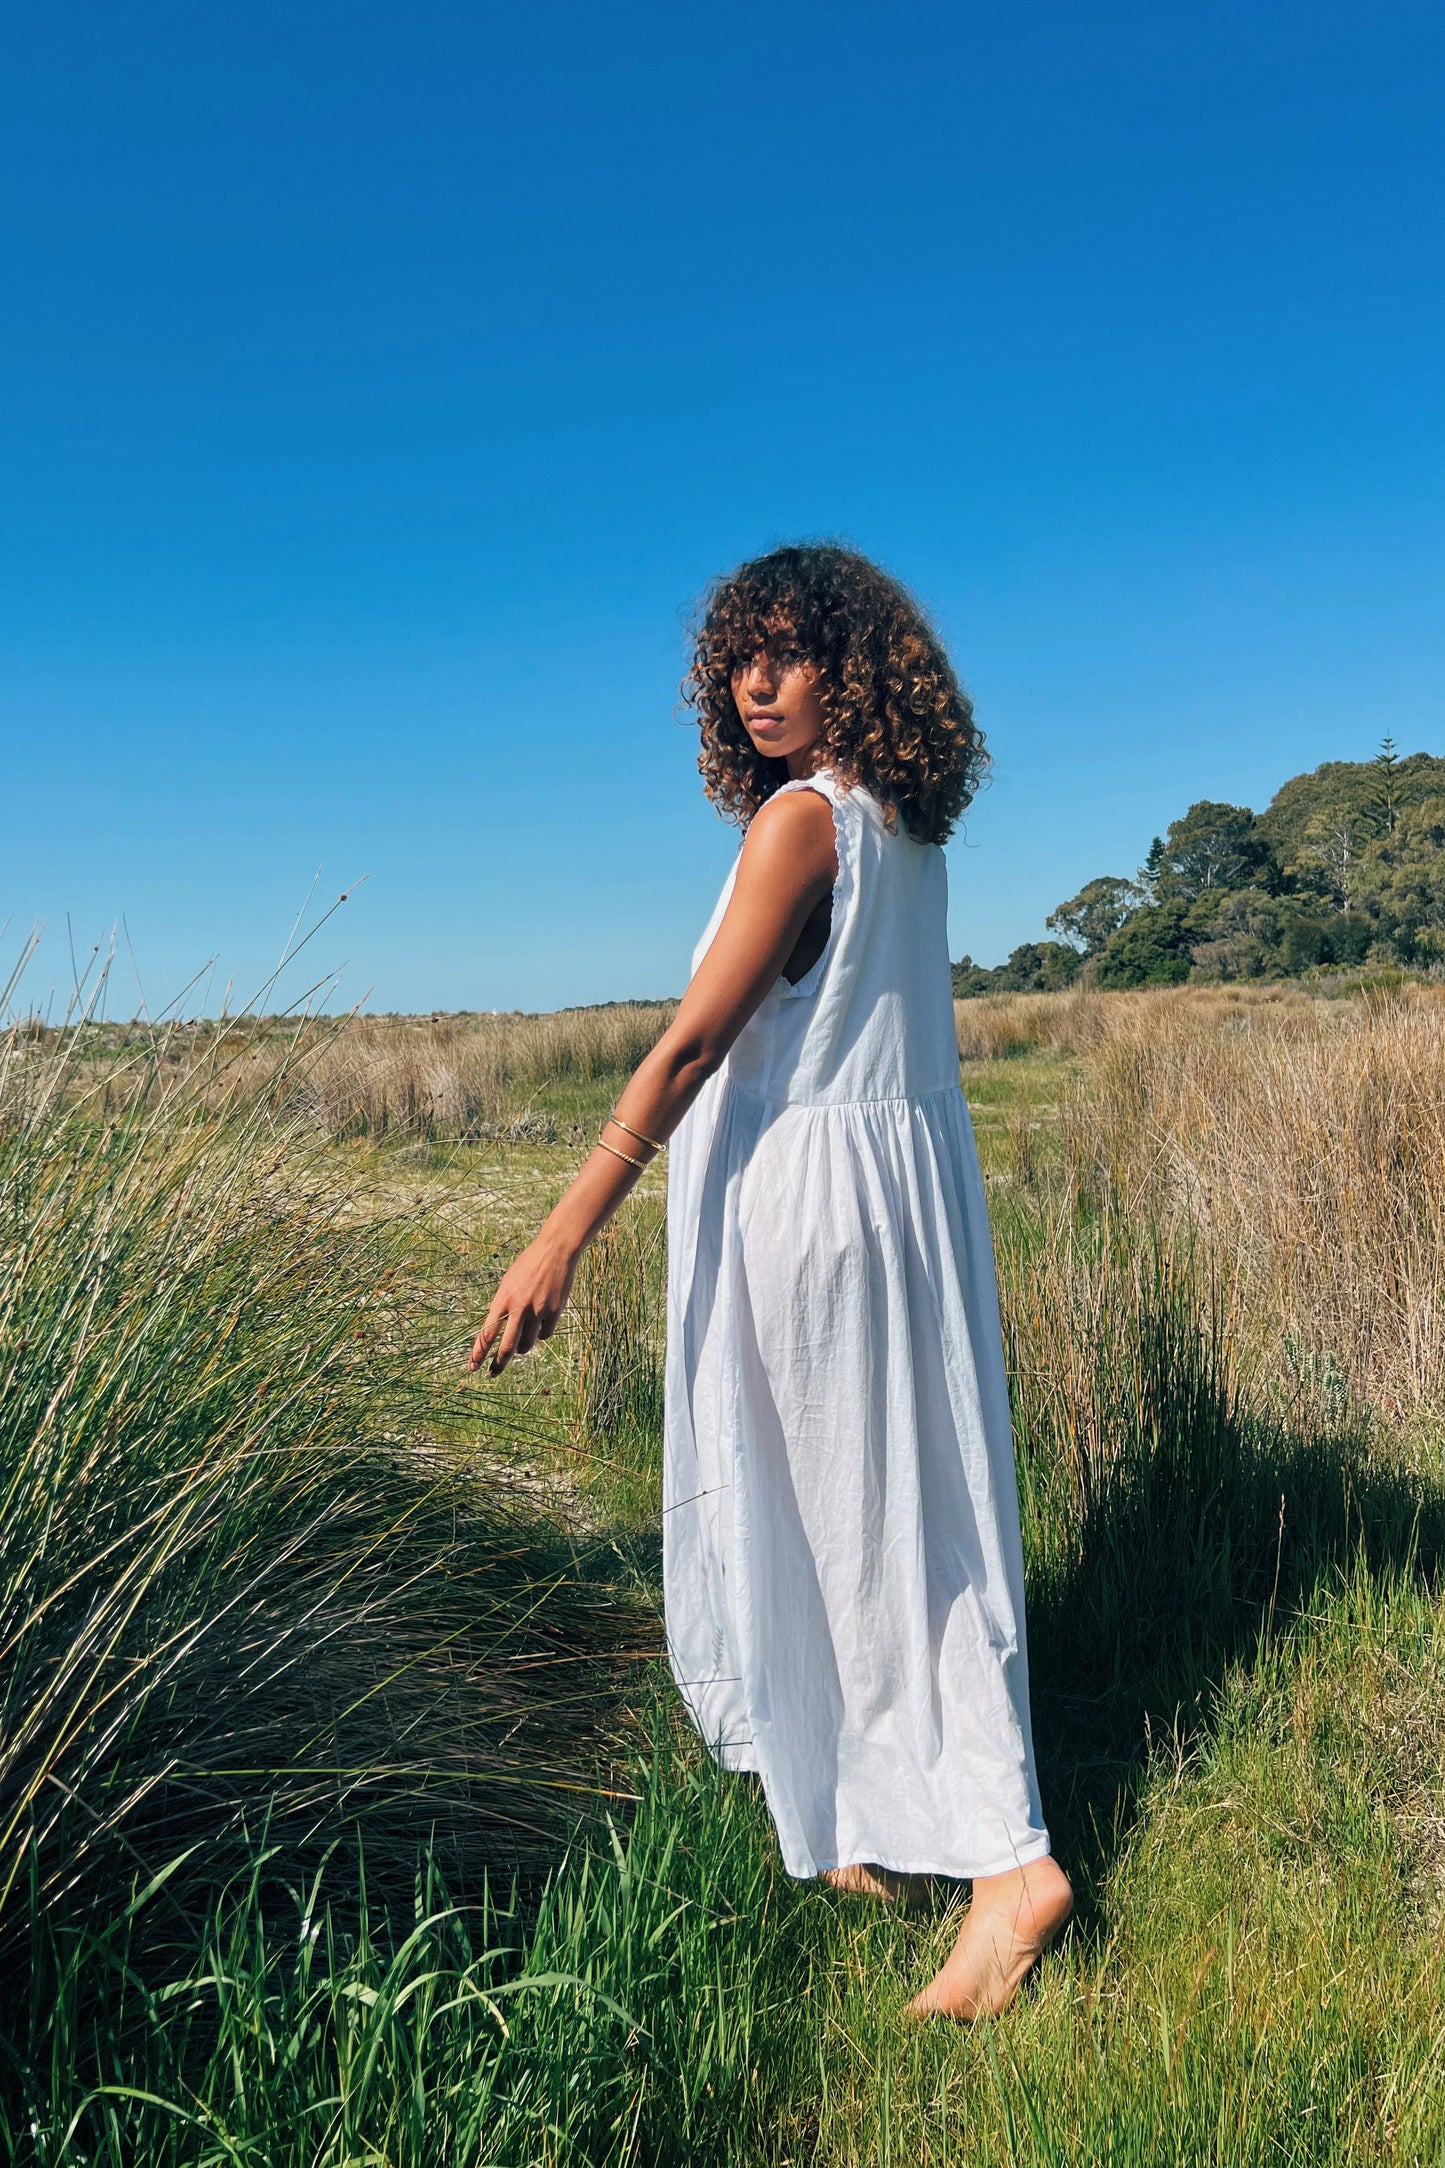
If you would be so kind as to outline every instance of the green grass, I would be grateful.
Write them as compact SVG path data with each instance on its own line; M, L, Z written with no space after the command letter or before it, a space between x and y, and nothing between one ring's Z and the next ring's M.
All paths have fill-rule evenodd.
M657 1632L661 1192L654 1182L587 1264L571 1329L495 1388L458 1391L458 1362L497 1268L565 1177L578 1144L313 1148L253 1115L121 1112L102 1122L12 1073L0 1138L3 1245L0 1584L8 1668L0 1692L6 1881L0 2155L54 2164L536 2164L1029 2163L1401 2163L1445 2160L1441 1954L1445 1487L1428 1438L1408 1456L1367 1412L1260 1400L1245 1388L1197 1265L1137 1225L1067 1196L1052 1127L1070 1065L1026 1055L967 1071L994 1211L1020 1439L1035 1717L1047 1811L1081 1899L1076 1925L999 2026L908 2031L900 2012L957 1931L955 1892L913 1916L786 1881L756 1786L703 1764L656 1658Z
M621 1719L616 1696L650 1623L617 1580L622 1562L429 1446L429 1415L454 1396L427 1229L338 1184L304 1140L275 1129L263 1107L217 1117L199 1097L151 1113L133 1091L104 1119L60 1067L37 1067L15 1043L0 1081L0 1483L0 2024L10 2037L33 2017L18 1956L44 1930L82 1940L124 1912L132 1885L158 1884L133 1958L191 1945L205 1930L217 1889L248 1869L263 1834L277 1874L303 1878L323 1854L367 1865L373 1897L390 1905L412 1889L422 1839L463 1898L490 1868L536 1882L605 1783L597 1749ZM108 2021L104 2005L73 2019L82 2040Z
M1186 1755L1159 1741L1134 1821L1100 1888L1098 1913L1001 2027L911 2036L898 2021L903 2001L957 1923L948 1915L911 1921L783 1883L752 1787L719 1779L662 1741L631 1828L558 1872L538 1915L452 1910L422 1882L415 1923L362 1922L307 1891L266 1904L260 1876L220 1896L196 1964L115 1997L112 2043L73 2143L49 2159L325 2161L1008 2162L1360 2162L1438 2159L1444 2139L1433 1777L1433 1720L1417 1704L1440 1679L1442 1621L1418 1589L1351 1573L1313 1603L1307 1618L1226 1679L1208 1734ZM59 2135L79 2107L66 2041L35 2043L53 2097L31 2101L31 2119ZM118 1979L124 1946L84 1954Z
M367 1906L364 1882L322 1869L305 1884L279 1887L263 1846L251 1870L217 1893L189 1963L168 1968L134 1949L152 1893L104 1935L47 1933L39 1953L45 2016L21 2044L26 2116L47 2161L253 2161L271 2168L360 2161L483 2161L512 2164L751 2158L734 2147L782 2110L809 1967L808 1945L790 1933L800 1901L779 1875L755 1800L678 1755L660 1718L645 1787L628 1822L564 1864L531 1908L483 1896L461 1908L423 1859L409 1914Z
M830 2163L1138 2164L1370 2163L1439 2160L1445 2140L1437 1874L1439 1865L1430 1792L1439 1764L1418 1704L1420 1682L1437 1680L1443 1639L1439 1610L1411 1581L1350 1570L1319 1591L1293 1627L1224 1676L1207 1726L1188 1750L1159 1737L1128 1828L1119 1833L1087 1919L1005 2022L964 2037L909 2038L895 2023L896 2006L923 1953L888 1922L859 1927L857 1947L822 1980L827 2102L816 2159Z

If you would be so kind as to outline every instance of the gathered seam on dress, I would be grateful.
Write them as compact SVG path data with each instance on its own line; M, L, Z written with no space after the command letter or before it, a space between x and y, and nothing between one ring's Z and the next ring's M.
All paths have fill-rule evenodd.
M838 1100L823 1100L780 1098L752 1091L729 1078L726 1087L728 1092L772 1113L795 1109L818 1111L849 1111L878 1107L917 1107L934 1100L964 1095L960 1083L940 1085L928 1091L863 1098L850 1097Z

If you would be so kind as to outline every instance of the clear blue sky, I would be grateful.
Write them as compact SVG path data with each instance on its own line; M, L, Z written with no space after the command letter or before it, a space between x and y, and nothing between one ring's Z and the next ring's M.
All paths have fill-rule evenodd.
M247 992L267 971L319 864L322 896L372 875L313 947L374 1008L528 1007L674 991L737 840L701 799L691 731L674 717L685 614L705 578L780 538L839 535L883 559L932 606L976 699L997 769L951 853L952 951L995 962L1092 873L1133 871L1154 832L1201 795L1262 805L1285 776L1325 759L1445 745L1445 19L1436 3L1036 4L493 4L53 3L11 14L0 73L2 918L50 927L31 992L66 974L66 915L82 948L123 918L154 1006L210 957Z

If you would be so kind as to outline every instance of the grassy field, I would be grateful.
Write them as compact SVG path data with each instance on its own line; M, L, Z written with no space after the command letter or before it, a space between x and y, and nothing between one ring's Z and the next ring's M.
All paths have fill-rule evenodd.
M616 1009L549 1019L392 1019L312 1030L14 1032L0 1060L0 1465L7 1507L0 1525L0 2145L14 2162L317 2164L727 2164L1425 2163L1445 2160L1445 1611L1445 1300L1445 1003L1427 992L1328 1001L1214 991L992 999L960 1008L962 1066L989 1182L1018 1428L1037 1742L1048 1816L1081 1900L1069 1937L998 2026L908 2031L899 2013L956 1932L960 1891L906 1915L786 1880L754 1785L703 1765L660 1663L658 1536L663 1170L654 1172L587 1260L565 1330L496 1386L461 1385L461 1360L492 1278L555 1194L665 1011Z

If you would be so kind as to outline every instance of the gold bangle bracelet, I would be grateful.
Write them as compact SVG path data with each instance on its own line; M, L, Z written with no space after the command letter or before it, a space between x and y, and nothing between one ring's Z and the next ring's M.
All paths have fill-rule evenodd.
M663 1144L639 1132L628 1123L614 1113L607 1116L607 1121L619 1127L638 1141L650 1147L655 1153L665 1149Z
M615 1147L608 1144L599 1136L597 1142L599 1147L638 1171L645 1171L648 1163L637 1159Z

